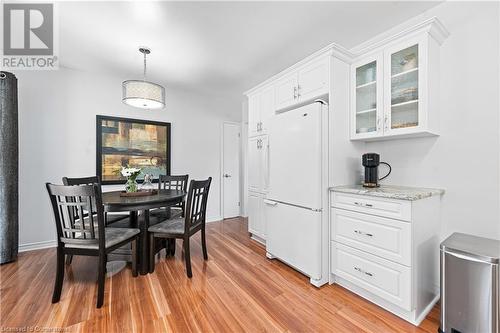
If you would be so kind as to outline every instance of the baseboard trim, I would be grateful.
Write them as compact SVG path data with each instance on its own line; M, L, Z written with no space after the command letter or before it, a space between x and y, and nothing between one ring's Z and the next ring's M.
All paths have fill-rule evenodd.
M222 217L220 216L215 216L213 217L207 217L206 219L206 223L208 223L217 222L222 220Z
M31 243L21 244L19 247L19 252L24 252L42 249L48 248L52 248L57 246L57 241L55 240L48 240L50 241L35 242Z

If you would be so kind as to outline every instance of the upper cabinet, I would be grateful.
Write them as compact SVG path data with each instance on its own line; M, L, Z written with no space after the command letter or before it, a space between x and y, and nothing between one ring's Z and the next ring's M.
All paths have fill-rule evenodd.
M380 140L394 138L439 135L438 123L439 115L438 93L439 81L439 46L447 35L446 31L434 26L435 21L420 33L407 38L401 37L368 52L367 56L361 56L351 66L351 140Z
M296 104L310 100L314 98L328 93L329 85L329 57L324 57L306 64L299 68L284 76L275 83L275 87L276 109L281 109L289 107Z
M270 86L251 95L249 95L248 102L249 113L248 114L249 137L259 135L266 134L268 129L270 117L274 114L275 109L274 94L274 87Z

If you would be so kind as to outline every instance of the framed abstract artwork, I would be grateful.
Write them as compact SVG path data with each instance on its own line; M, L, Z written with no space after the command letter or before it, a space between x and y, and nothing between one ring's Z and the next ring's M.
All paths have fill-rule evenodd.
M137 167L142 169L142 172L138 179L143 179L144 174L152 174L156 182L160 174L170 174L171 161L170 157L171 137L171 124L162 122L97 115L96 120L96 168L97 174L100 178L103 185L112 184L124 184L126 180L119 172L122 167Z

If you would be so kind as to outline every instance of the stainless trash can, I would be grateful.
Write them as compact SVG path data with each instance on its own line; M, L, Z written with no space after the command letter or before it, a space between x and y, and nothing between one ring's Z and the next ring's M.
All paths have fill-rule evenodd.
M441 315L439 332L444 333L500 333L500 317L499 312L500 300L500 275L499 271L500 241L458 233L454 233L440 244L441 298Z

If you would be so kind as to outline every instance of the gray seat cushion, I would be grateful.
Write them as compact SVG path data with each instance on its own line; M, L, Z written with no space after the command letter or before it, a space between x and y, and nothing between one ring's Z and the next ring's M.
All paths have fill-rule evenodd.
M140 229L128 228L105 228L105 247L108 248L113 246L121 242L131 238L140 233ZM68 241L65 245L66 248L96 249L98 249L98 240L96 239L88 244L74 244Z
M148 228L148 231L154 233L177 234L184 234L185 223L185 219L181 217L177 217L177 218L172 219L159 223Z

